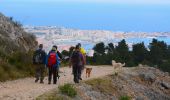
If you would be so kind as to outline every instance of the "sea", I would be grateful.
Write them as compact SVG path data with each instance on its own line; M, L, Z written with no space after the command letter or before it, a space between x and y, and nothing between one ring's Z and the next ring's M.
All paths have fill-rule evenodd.
M157 37L155 38L125 38L125 40L128 45L130 50L132 50L132 45L135 44L139 43L144 42L146 48L149 48L149 44L151 43L153 39L156 39L160 41L164 41L167 45L170 45L170 37ZM81 45L83 45L83 46L86 50L90 50L94 48L93 47L96 45L93 43L85 43ZM114 39L108 43L114 43L115 45L116 46L118 42L119 42L123 39ZM109 44L105 42L105 46Z

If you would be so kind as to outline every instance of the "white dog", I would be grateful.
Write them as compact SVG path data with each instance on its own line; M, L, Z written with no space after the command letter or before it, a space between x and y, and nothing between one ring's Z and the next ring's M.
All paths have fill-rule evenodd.
M124 65L125 67L125 63L121 64L123 63L116 63L116 61L112 60L112 65L114 68L115 69L121 69Z

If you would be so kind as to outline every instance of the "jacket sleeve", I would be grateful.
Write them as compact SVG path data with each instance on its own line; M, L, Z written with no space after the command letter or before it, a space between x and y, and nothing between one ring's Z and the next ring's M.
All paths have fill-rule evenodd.
M58 53L56 53L57 64L58 68L60 63L59 61L59 57Z
M63 59L62 54L58 51L57 50L58 57L61 59Z
M46 57L46 63L45 63L47 67L48 63L49 53L48 54Z

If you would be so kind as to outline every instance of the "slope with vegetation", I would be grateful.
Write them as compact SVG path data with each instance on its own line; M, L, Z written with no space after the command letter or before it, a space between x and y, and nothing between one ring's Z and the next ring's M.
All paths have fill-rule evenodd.
M116 73L102 77L84 81L79 84L74 85L66 84L62 86L59 87L59 88L38 97L39 100L169 100L170 98L170 77L168 73L165 73L155 68L144 66L137 66L139 67L123 68Z
M30 64L31 64L32 60L31 58L32 50L36 47L37 43L35 36L31 34L25 32L20 23L16 21L14 21L12 17L9 18L0 13L0 81L4 81L10 79L15 79L21 77L23 77L34 74L33 73L33 69Z

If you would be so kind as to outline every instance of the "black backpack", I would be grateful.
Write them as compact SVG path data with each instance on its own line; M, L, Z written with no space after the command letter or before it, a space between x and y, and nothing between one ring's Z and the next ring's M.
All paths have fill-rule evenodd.
M81 61L80 52L76 51L74 51L71 57L71 61L73 65L78 65Z
M42 50L38 50L36 51L35 52L33 58L33 63L36 64L43 64L44 60L44 56L45 56L43 51Z

